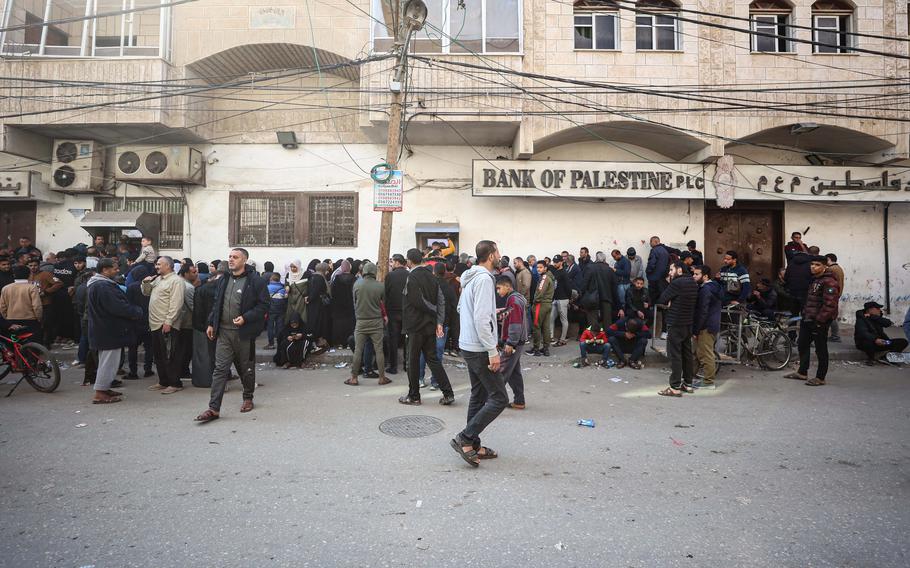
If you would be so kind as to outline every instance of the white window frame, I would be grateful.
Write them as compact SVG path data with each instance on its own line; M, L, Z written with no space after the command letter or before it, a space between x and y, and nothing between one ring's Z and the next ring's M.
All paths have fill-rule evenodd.
M774 50L758 50L758 40L764 36L750 35L751 43L750 50L754 53L792 53L792 45L789 26L792 13L783 11L754 11L750 13L750 29L754 32L770 33L786 36L785 43L785 51L780 51L779 46L780 38L767 38L774 40ZM758 18L767 18L769 17L774 18L774 23L759 22ZM778 22L779 16L785 16L784 24ZM783 25L783 33L780 32Z
M573 13L573 48L577 51L620 51L620 35L619 14L617 10L581 10ZM610 48L597 48L597 42L598 16L603 17L613 17L614 46ZM574 45L575 37L575 30L580 27L590 27L592 31L592 47L588 48L578 47ZM581 25L574 22L576 17L591 17L591 22L590 26Z
M157 55L138 55L125 53L123 48L138 47L142 46L124 45L124 41L131 43L134 36L133 24L135 13L124 14L120 15L121 27L121 41L118 55L97 55L94 39L98 19L92 18L81 21L82 35L78 53L68 54L46 54L48 25L43 25L37 53L6 52L7 32L0 32L0 55L7 57L91 58L106 59L126 58L143 59L160 59L169 60L171 53L170 39L172 27L172 6L159 8L159 42ZM17 0L6 0L0 22L3 28L9 27L14 5ZM98 13L98 0L84 0L84 16L88 17ZM54 0L45 0L42 13L43 21L49 21ZM122 10L135 8L135 0L122 0ZM159 4L167 4L169 0L159 0ZM89 36L93 40L89 44Z
M493 56L498 55L510 56L515 55L523 55L523 43L524 33L523 10L524 0L518 0L516 4L518 9L517 19L518 27L518 50L513 52L493 51L487 51L487 34L486 17L487 0L468 0L480 3L481 15L481 40L482 50L476 53ZM441 52L411 52L418 54L440 55L444 54L461 55L470 55L470 52L458 52L449 50L452 43L450 38L453 31L450 14L452 5L457 4L458 0L442 0L443 23L441 27L445 36L441 40ZM393 40L394 38L388 35L376 36L376 14L371 12L376 4L371 1L370 45L375 49L375 43L377 39Z
M819 36L819 32L834 32L838 42L836 51L820 51L824 47L813 43L812 48L813 54L831 55L832 54L845 54L850 53L853 46L852 36L846 34L846 46L841 46L839 42L842 33L852 31L854 19L853 12L843 11L839 11L821 12L813 11L812 16L812 36L814 42L820 42ZM833 18L836 22L836 27L820 27L818 21L822 18ZM841 21L846 16L846 29L841 29Z
M681 22L676 17L679 13L674 10L665 10L645 13L635 13L635 21L636 35L635 42L636 51L654 51L673 52L682 51ZM666 24L657 24L656 18L659 16L670 16L672 20L672 28L674 31L674 46L672 49L660 48L657 46L658 38L657 29L671 27ZM648 27L651 29L651 48L642 48L638 46L638 29ZM645 17L650 18L650 26L639 25L638 19Z

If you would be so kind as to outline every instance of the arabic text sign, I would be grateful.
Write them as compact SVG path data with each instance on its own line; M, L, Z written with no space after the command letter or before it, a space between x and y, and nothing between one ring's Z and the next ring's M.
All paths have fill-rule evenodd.
M478 196L510 196L632 198L652 197L665 198L716 199L716 191L713 179L716 169L714 165L640 162L600 162L475 160L473 164L473 195ZM910 167L837 167L738 165L734 167L735 180L735 199L740 200L756 200L783 199L853 201L910 201Z
M391 177L385 183L374 182L374 211L382 211L401 212L403 203L403 178L401 170L394 170Z

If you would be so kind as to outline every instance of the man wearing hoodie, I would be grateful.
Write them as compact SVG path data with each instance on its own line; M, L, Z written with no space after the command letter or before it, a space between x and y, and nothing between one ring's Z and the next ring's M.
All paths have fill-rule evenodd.
M98 364L94 389L93 404L117 403L122 400L122 394L111 389L119 366L123 347L129 347L135 340L138 326L142 325L143 312L141 308L130 303L123 291L113 279L119 274L119 265L114 259L104 258L98 261L98 273L91 277L87 286L87 304L89 348L97 352Z
M410 268L403 294L403 324L408 337L408 374L409 390L408 394L399 398L399 403L407 405L420 405L419 374L421 353L444 394L439 403L443 405L451 405L454 401L454 393L444 368L436 355L437 338L444 337L444 326L446 310L444 293L431 267L424 263L423 255L417 248L408 250L406 257Z
M385 385L391 382L385 375L385 358L383 349L385 288L384 284L376 281L377 266L370 262L366 262L362 268L362 278L353 285L353 295L356 321L354 333L355 349L351 371L351 377L344 383L351 386L359 386L358 380L361 370L364 351L368 341L373 345L379 377L378 385Z
M218 281L206 332L209 339L215 341L215 359L209 408L195 418L198 422L208 422L218 418L226 384L231 375L231 367L235 365L240 372L243 391L240 413L253 411L253 396L255 388L255 339L263 330L270 302L266 281L255 274L252 267L247 262L249 255L245 249L235 248L230 251L228 257L228 273Z
M784 277L786 290L795 301L797 309L801 312L805 305L809 288L812 282L813 278L810 268L811 255L800 250L795 252L789 260Z
M717 335L719 333L722 303L722 293L719 284L711 278L713 272L709 266L703 265L694 267L693 277L699 287L692 332L696 343L696 358L703 369L704 377L702 381L702 385L714 385L717 369L714 349Z
M643 263L641 257L637 253L634 247L629 247L626 254L630 264L630 282L638 278L646 279L646 276Z
M498 457L496 452L481 445L480 435L505 408L509 401L503 376L500 371L501 362L498 348L493 269L499 264L500 256L497 246L493 241L483 240L476 245L477 264L462 276L463 291L458 306L461 322L460 347L468 368L471 385L471 393L466 427L449 443L471 467L479 467L480 460Z

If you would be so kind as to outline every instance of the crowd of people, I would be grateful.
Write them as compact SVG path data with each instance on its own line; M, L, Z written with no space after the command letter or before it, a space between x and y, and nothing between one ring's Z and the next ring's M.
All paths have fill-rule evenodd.
M550 356L550 348L578 341L578 367L589 366L589 354L601 355L593 365L642 368L647 343L653 333L666 340L672 370L669 388L661 393L674 396L692 389L696 368L703 368L703 385L715 380L714 348L723 306L739 305L762 318L785 312L802 315L798 340L800 368L789 375L814 386L826 382L828 341L839 341L838 311L845 275L833 253L823 256L794 232L785 248L787 263L774 280L764 279L754 283L736 251L728 250L718 271L707 265L694 240L680 251L652 236L647 260L632 247L593 254L582 246L577 257L565 250L549 256L497 257L489 271L494 291L487 297L464 296L474 278L486 278L475 255L457 254L453 239L392 256L385 281L377 281L377 266L368 260L313 260L305 267L296 259L278 271L270 261L257 268L243 249L232 249L226 261L198 262L158 255L150 238L131 249L130 243L108 244L100 235L90 244L43 255L27 237L0 252L0 314L7 323L23 327L46 345L77 350L75 364L85 368L85 384L95 384L94 401L109 404L123 399L115 389L123 380L140 379L139 359L142 354L142 377L159 377L151 388L167 395L181 391L185 380L213 390L210 406L200 417L213 420L218 415L225 386L235 366L243 385L243 412L253 409L255 339L264 331L278 367L301 367L312 352L352 348L355 357L346 385L357 386L362 378L374 378L387 385L402 366L409 376L409 392L400 402L420 405L420 389L442 390L441 404L453 404L454 395L442 361L445 354L464 356L464 344L477 348L483 343L463 325L464 311L494 303L493 331L498 349L510 351L503 373L513 392L513 408L525 408L519 355ZM891 351L904 351L906 339L888 337L881 305L870 301L856 314L855 345L872 361ZM809 350L814 343L820 363L814 378L808 378Z

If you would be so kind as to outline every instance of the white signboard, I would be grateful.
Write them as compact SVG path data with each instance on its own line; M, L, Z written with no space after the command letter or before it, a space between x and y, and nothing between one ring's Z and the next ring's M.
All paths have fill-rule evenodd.
M713 179L716 167L712 165L673 163L473 160L473 196L589 197L596 198L641 198L652 197L715 200L717 195ZM735 200L788 199L850 201L910 201L910 167L864 167L735 165Z
M250 8L250 29L295 29L296 7L292 6L255 6Z
M403 209L403 176L401 170L394 170L391 174L390 178L384 182L374 182L374 211L380 211L401 212Z

